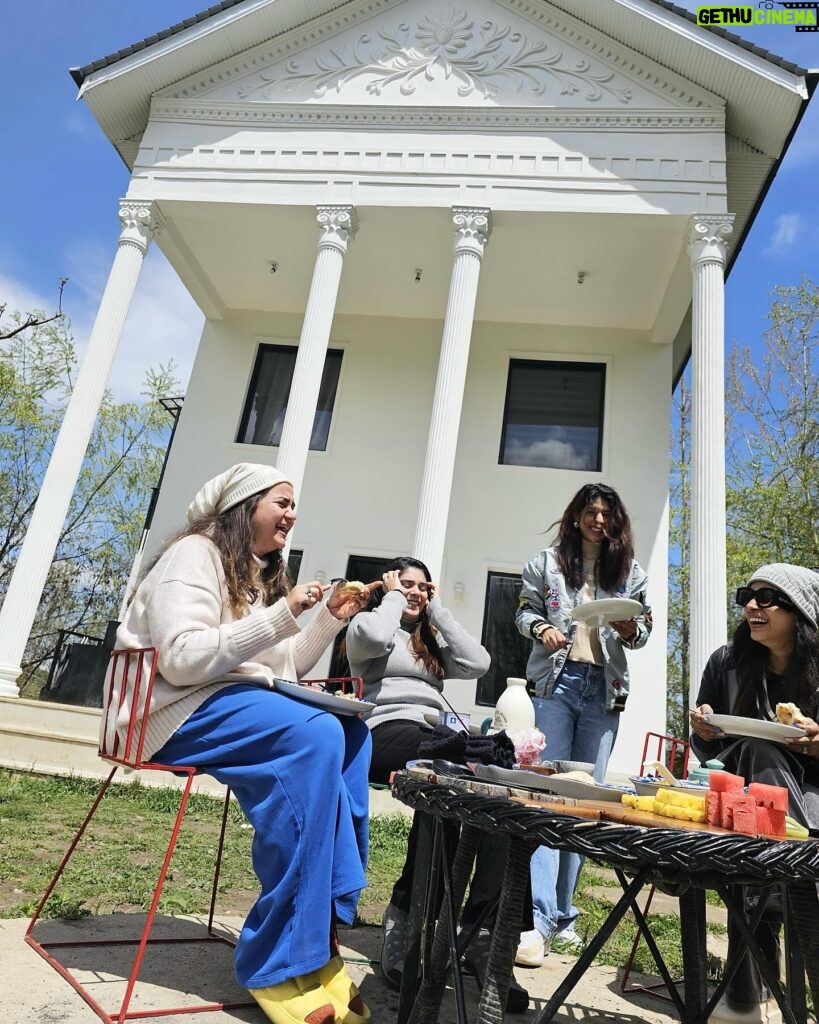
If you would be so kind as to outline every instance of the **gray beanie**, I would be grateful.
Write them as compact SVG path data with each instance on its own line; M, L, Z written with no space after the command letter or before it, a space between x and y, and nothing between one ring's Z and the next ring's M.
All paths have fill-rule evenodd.
M819 573L804 567L783 563L773 563L761 567L754 573L749 582L765 582L783 592L814 628L819 628Z
M188 522L192 523L202 517L215 514L221 514L251 495L264 491L279 483L291 483L286 475L272 466L261 464L240 463L233 466L223 473L206 482L199 491L187 511Z

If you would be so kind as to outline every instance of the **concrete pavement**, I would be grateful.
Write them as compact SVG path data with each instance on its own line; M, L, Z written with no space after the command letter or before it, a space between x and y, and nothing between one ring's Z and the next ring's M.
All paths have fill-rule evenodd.
M25 920L0 920L0 960L3 982L0 986L0 1019L5 1024L94 1024L100 1019L60 975L24 942ZM247 996L233 981L231 949L221 943L156 944L147 953L141 983L130 1009L210 1002L242 1001ZM556 1023L605 1020L611 1024L662 1024L679 1019L668 1002L638 992L624 997L619 990L619 972L613 968L593 966L554 1018ZM340 938L350 969L372 1011L374 1024L395 1024L398 996L383 983L379 968L370 962L380 955L381 929L362 925L354 929L341 929ZM133 946L89 946L61 951L61 958L82 978L108 1013L119 1009ZM113 938L130 937L138 932L141 915L113 915L83 919L77 922L45 921L38 925L40 941L57 941L75 937ZM530 992L530 1009L526 1015L508 1015L509 1022L531 1022L574 961L552 952L541 969L516 969L516 977ZM206 931L201 918L157 917L156 934L167 939L202 937ZM227 1024L231 1021L265 1024L261 1011L256 1007L200 1013L188 1018L198 1024ZM454 1024L456 1017L452 992L448 990L440 1018L442 1024ZM473 978L466 979L467 1008L473 1020L479 993ZM220 925L234 935L242 921L237 918L221 918ZM632 974L630 983L640 983L640 976Z

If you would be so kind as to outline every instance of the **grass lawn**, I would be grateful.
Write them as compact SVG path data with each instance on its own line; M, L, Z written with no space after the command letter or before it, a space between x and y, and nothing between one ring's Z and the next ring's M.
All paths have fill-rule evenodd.
M148 788L132 783L112 787L48 906L49 916L75 918L92 914L146 910L159 866L157 852L165 847L179 796L175 790ZM46 777L0 770L0 827L4 839L0 848L0 918L29 917L85 814L100 783L90 780ZM164 914L197 914L207 912L222 802L203 796L193 796L189 805L159 909ZM403 863L409 821L403 814L372 818L368 888L362 894L359 913L363 923L377 923ZM217 910L218 914L245 915L258 891L250 864L251 830L238 806L231 805ZM612 904L591 894L589 888L602 882L593 865L586 865L576 899L583 912L577 926L581 934L592 935L599 927ZM672 974L681 969L679 925L676 915L649 915L652 929ZM597 959L619 967L626 961L635 929L628 914ZM656 974L650 955L642 942L634 965L637 970Z

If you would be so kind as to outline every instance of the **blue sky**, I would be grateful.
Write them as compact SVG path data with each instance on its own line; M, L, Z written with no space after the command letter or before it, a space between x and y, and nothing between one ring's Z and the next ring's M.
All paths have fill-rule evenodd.
M0 300L11 308L54 307L59 277L70 277L62 305L72 319L75 339L82 347L93 320L118 238L117 200L127 190L128 172L82 102L67 69L89 63L208 7L202 0L31 0L4 5L4 46L0 72L3 100L4 159L0 163ZM795 283L803 272L819 281L819 96L812 103L728 282L726 312L726 338L750 345L757 344L774 285ZM203 318L154 245L146 261L110 382L117 395L133 397L147 368L174 355L185 386ZM742 33L754 43L807 68L819 66L819 33L796 33L792 27L743 27Z

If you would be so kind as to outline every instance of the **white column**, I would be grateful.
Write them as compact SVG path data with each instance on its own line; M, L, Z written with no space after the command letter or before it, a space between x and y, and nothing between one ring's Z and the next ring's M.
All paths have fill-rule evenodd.
M68 510L146 252L157 226L153 203L121 200L119 211L122 230L111 270L83 360L40 490L0 614L0 696L20 696L15 682L21 673L21 662Z
M292 481L297 499L300 494L306 463L343 264L348 245L358 229L354 206L317 206L317 220L320 230L316 257L282 433L278 451L277 466Z
M453 214L455 229L453 262L430 425L413 550L413 554L427 564L435 581L441 573L458 436L476 299L482 258L491 230L491 212L486 208L454 207Z
M732 232L733 214L693 216L689 226L688 247L692 268L691 496L690 593L690 702L693 707L706 659L727 640L727 578L726 574L724 356L724 273L727 244L725 239Z

